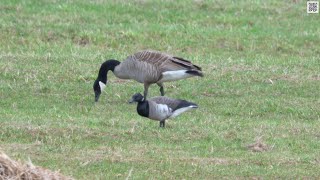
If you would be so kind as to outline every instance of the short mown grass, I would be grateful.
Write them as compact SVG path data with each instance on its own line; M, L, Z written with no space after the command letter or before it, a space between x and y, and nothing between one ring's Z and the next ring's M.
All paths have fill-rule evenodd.
M55 170L78 179L186 179L239 178L298 178L307 177L316 179L320 177L320 56L320 28L319 14L306 14L306 1L208 1L202 0L174 1L164 0L146 1L142 0L128 1L57 1L51 0L35 1L23 1L1 0L0 8L0 147L13 158L27 160L29 156L34 164ZM101 63L108 58L123 60L129 55L143 49L152 49L166 52L189 59L202 67L205 74L205 78L194 78L165 84L166 96L188 100L198 104L199 108L167 122L165 129L159 128L159 123L138 116L134 106L126 102L134 93L143 91L143 85L133 81L118 80L109 72L110 81L99 102L95 104L92 86ZM251 150L248 145L260 141L268 147L261 151ZM159 95L159 88L155 85L150 88L150 97Z

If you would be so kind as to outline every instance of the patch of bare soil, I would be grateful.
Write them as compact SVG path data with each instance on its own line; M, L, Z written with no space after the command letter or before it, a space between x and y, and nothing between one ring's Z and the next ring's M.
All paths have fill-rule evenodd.
M247 148L253 152L262 152L270 150L270 147L263 142L261 138L257 138L255 143L247 145Z

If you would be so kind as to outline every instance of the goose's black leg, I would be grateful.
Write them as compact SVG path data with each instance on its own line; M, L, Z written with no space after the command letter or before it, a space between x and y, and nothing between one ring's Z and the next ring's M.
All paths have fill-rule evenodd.
M162 83L157 83L157 84L160 88L161 97L162 95L163 97L165 93L164 92L164 88Z
M161 97L162 96L164 96L164 89L162 85L160 88Z
M160 127L163 127L164 129L165 125L165 120L161 121L160 122Z

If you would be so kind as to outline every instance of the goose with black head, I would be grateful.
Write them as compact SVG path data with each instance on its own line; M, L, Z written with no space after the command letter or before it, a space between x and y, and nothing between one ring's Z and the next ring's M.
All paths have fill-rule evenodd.
M107 84L107 79L108 71L112 71L117 78L124 79L133 79L139 82L144 84L144 97L146 98L148 93L148 89L151 84L157 84L160 88L161 97L165 95L164 90L163 83L170 81L175 81L192 77L196 76L203 77L202 71L200 67L187 60L160 52L156 51L149 50L145 50L134 54L127 57L127 59L122 62L113 59L105 61L101 66L99 70L98 76L93 85L95 96L95 101L98 101L101 93Z
M160 121L160 127L165 127L165 121L170 118L173 118L189 110L196 108L198 108L198 105L194 103L185 100L175 99L163 96L155 97L148 99L148 100L143 96L139 93L135 93L132 97L129 103L137 102L138 103L137 108L137 113L141 116L154 120Z

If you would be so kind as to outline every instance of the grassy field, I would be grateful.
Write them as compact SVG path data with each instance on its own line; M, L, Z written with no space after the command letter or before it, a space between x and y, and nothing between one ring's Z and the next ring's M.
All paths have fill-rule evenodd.
M176 1L165 0L151 1L140 0L130 1L103 0L89 1L83 0L67 1L51 0L31 1L0 0L0 148L13 158L27 160L29 156L34 164L62 172L77 179L181 179L244 178L320 178L320 29L320 14L306 14L306 1L205 1L200 0ZM95 105L92 87L101 63L108 58L123 60L129 55L143 49L152 49L166 52L189 59L202 67L205 74L205 78L195 78L165 84L166 96L185 99L198 103L199 108L166 123L166 129L159 129L159 123L138 116L134 105L127 104L127 100L136 92L143 92L143 85L133 81L118 80L110 72L110 83ZM256 142L266 145L264 150L256 152L247 146ZM149 88L149 97L160 95L158 87L154 85Z

